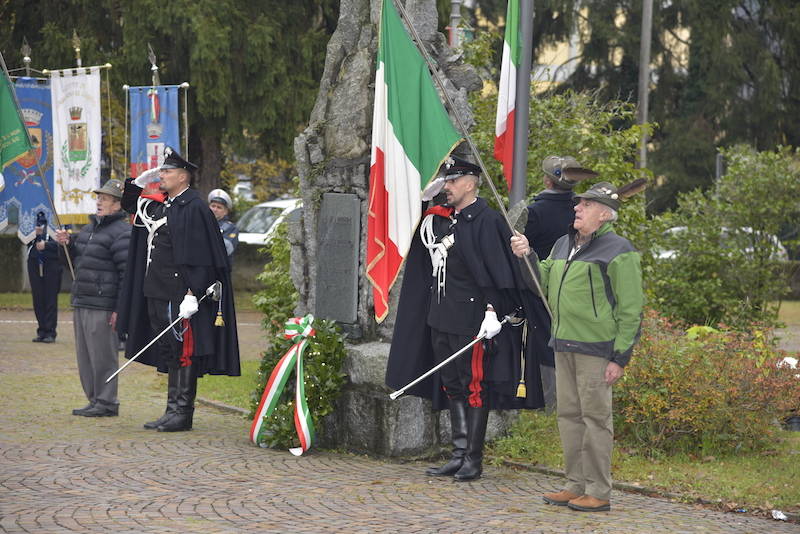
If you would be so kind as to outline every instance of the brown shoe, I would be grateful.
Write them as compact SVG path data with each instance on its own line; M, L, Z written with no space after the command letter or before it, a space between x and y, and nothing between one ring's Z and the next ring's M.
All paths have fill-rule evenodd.
M581 496L565 490L561 491L556 493L547 493L542 496L545 503L552 505L561 506L566 506L570 500L576 499Z
M568 501L567 505L570 509L587 512L610 511L610 502L598 499L588 495L585 495Z

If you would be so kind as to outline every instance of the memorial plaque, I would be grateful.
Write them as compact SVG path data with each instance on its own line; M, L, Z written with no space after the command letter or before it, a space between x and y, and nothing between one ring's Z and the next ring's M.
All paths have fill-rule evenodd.
M318 221L317 235L318 239L315 305L315 316L344 323L353 323L357 322L359 252L360 248L360 201L355 194L324 193L322 200Z

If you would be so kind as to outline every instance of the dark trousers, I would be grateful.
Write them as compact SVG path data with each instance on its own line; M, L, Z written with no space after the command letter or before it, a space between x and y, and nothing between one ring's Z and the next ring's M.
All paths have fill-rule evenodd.
M30 284L35 315L38 323L37 334L38 338L51 337L56 338L57 315L58 309L58 294L61 288L62 268L58 261L47 261L42 264L42 270L43 276L40 276L39 264L36 258L30 258L27 263ZM35 251L30 254L35 257Z
M172 322L178 317L180 301L173 301L157 299L147 297L148 314L150 325L154 335L158 335ZM177 368L180 364L180 358L183 346L182 341L177 338L175 333L181 334L182 329L182 321L176 324L172 329L161 337L154 345L160 360L167 368Z
M487 397L486 382L485 380L488 356L483 347L483 342L478 342L470 350L439 370L440 376L448 398L453 399L465 399L470 407L484 407ZM470 336L451 334L431 328L431 338L436 364L440 363L472 341L474 337Z

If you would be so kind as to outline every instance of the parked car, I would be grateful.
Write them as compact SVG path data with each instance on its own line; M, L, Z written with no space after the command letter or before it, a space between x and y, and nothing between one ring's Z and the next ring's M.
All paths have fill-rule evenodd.
M788 261L788 255L787 250L775 235L764 236L772 243L773 251L771 255L771 259L777 261ZM680 238L687 230L687 226L678 226L670 228L664 232L664 236L670 239ZM655 251L657 260L673 260L677 255L676 250L662 250L660 249ZM730 241L734 233L733 229L723 227L720 230L720 240L723 245ZM737 230L743 234L753 235L754 230L749 227L742 227ZM747 247L744 251L748 258L752 258L753 249Z
M239 241L250 244L265 245L280 223L286 220L295 220L302 216L302 199L289 199L273 200L260 203L246 211L236 223L239 230Z

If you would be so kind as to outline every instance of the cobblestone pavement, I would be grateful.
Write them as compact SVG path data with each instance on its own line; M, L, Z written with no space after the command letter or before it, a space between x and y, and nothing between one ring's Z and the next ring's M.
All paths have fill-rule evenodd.
M163 411L163 384L149 368L135 364L124 373L120 385L121 412L119 417L92 419L70 416L71 409L84 404L78 381L71 336L64 314L56 345L31 344L30 312L0 312L0 388L3 406L0 410L0 531L6 532L233 533L239 532L446 533L799 533L799 525L717 512L634 494L613 492L610 513L586 514L541 504L540 493L560 489L561 478L489 466L479 481L464 483L424 477L425 463L393 463L352 455L316 451L297 459L287 452L259 449L247 442L248 422L239 417L201 404L195 414L195 430L184 433L166 434L143 430L141 423Z

